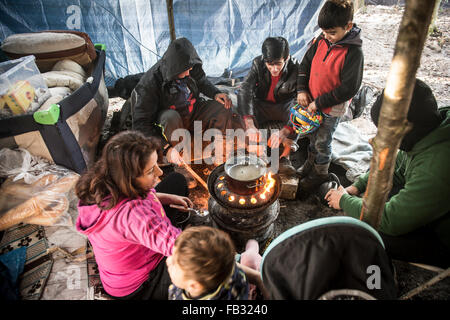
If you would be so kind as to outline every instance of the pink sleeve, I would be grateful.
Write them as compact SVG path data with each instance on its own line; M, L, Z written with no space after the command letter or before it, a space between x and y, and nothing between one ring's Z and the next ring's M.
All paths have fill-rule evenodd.
M129 202L130 206L128 212L125 223L123 224L125 233L124 236L131 241L145 246L154 251L167 256L171 255L174 243L176 239L181 232L181 230L173 226L168 218L157 211L164 210L157 205L155 209L152 205L152 201L146 199L144 200L135 200Z

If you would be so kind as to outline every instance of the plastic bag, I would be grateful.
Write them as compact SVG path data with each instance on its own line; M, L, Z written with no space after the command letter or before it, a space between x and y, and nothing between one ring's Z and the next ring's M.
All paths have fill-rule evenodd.
M359 117L364 113L370 110L372 101L377 97L379 93L375 88L365 85L363 85L359 90L352 100L345 114L341 118L340 122L350 121Z
M27 150L21 149L16 150L2 149L0 153L0 176L9 177L0 187L0 230L5 230L21 222L25 223L49 226L53 225L72 226L73 222L71 213L76 212L76 205L77 199L74 192L74 187L79 178L78 174L61 166L50 164L47 160L31 155Z

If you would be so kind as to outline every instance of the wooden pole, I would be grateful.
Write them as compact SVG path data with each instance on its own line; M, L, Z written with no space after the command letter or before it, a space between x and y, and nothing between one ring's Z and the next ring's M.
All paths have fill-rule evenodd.
M194 171L191 167L182 160L182 164L183 166L196 180L201 183L204 188L208 191L208 187L206 182Z
M364 8L364 0L353 0L354 8L354 10L355 14L359 10Z
M168 15L168 20L170 33L171 41L174 41L176 38L174 21L173 6L173 0L166 0L167 11Z
M400 297L400 300L405 300L409 299L428 288L438 282L450 276L450 268L447 268L447 269L437 275L425 283L414 289L410 291L404 295Z
M420 0L407 0L403 17L400 26L393 57L388 76L378 123L377 135L370 141L373 148L368 184L364 195L360 219L366 222L376 229L379 228L386 200L392 185L393 175L398 148L403 137L410 129L410 125L406 119L415 83L415 75L420 63L420 59L430 23L435 3L435 0L424 1Z
M436 23L440 6L441 0L437 0L435 4L431 21L429 29L429 34L434 33L432 32L437 31Z

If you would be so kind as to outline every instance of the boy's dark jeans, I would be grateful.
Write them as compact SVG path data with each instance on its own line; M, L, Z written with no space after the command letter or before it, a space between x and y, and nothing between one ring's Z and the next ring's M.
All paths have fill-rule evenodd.
M331 148L332 138L335 131L340 121L340 117L334 117L323 113L323 120L319 127L316 131L309 135L310 142L308 147L308 151L312 153L317 154L315 159L315 163L320 165L325 164L331 162L331 158L332 152Z

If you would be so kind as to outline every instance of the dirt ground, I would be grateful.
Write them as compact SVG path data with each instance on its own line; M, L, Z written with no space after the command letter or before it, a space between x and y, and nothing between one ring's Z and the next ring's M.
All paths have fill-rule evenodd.
M368 5L356 13L354 20L362 30L363 48L365 62L363 82L367 84L381 88L385 85L387 76L394 51L399 26L403 13L404 7L392 6L380 6ZM449 88L450 72L449 68L450 42L450 8L440 8L436 25L438 29L429 35L427 39L422 53L420 66L416 76L424 81L431 87L436 98L440 106L445 105L450 105L450 95Z
M377 91L384 87L392 58L397 34L404 8L396 6L383 6L367 5L355 14L355 23L362 29L363 49L365 62L364 69L363 85L369 85ZM439 13L437 23L437 30L428 37L422 55L420 67L416 76L428 83L433 90L439 106L450 105L450 93L449 89L450 77L449 65L450 41L450 8L443 8ZM280 200L281 207L279 215L275 223L274 237L294 226L313 219L330 216L341 215L342 213L324 206L315 195L305 195L299 190L297 200ZM404 262L394 261L395 265L400 296L435 276L435 272L425 270ZM415 296L410 300L450 300L450 277ZM368 107L361 117L350 122L368 139L376 135L376 128L370 120ZM200 185L191 191L191 197L197 207L207 209L207 192ZM113 112L120 110L124 100L117 98L111 98L105 130L106 136ZM300 143L300 149L291 159L295 167L300 167L306 156L304 152L307 142L304 138ZM331 170L339 176L344 187L350 183L345 177L345 170L336 165L332 165ZM193 169L206 180L207 176L203 171L206 167L193 165Z

